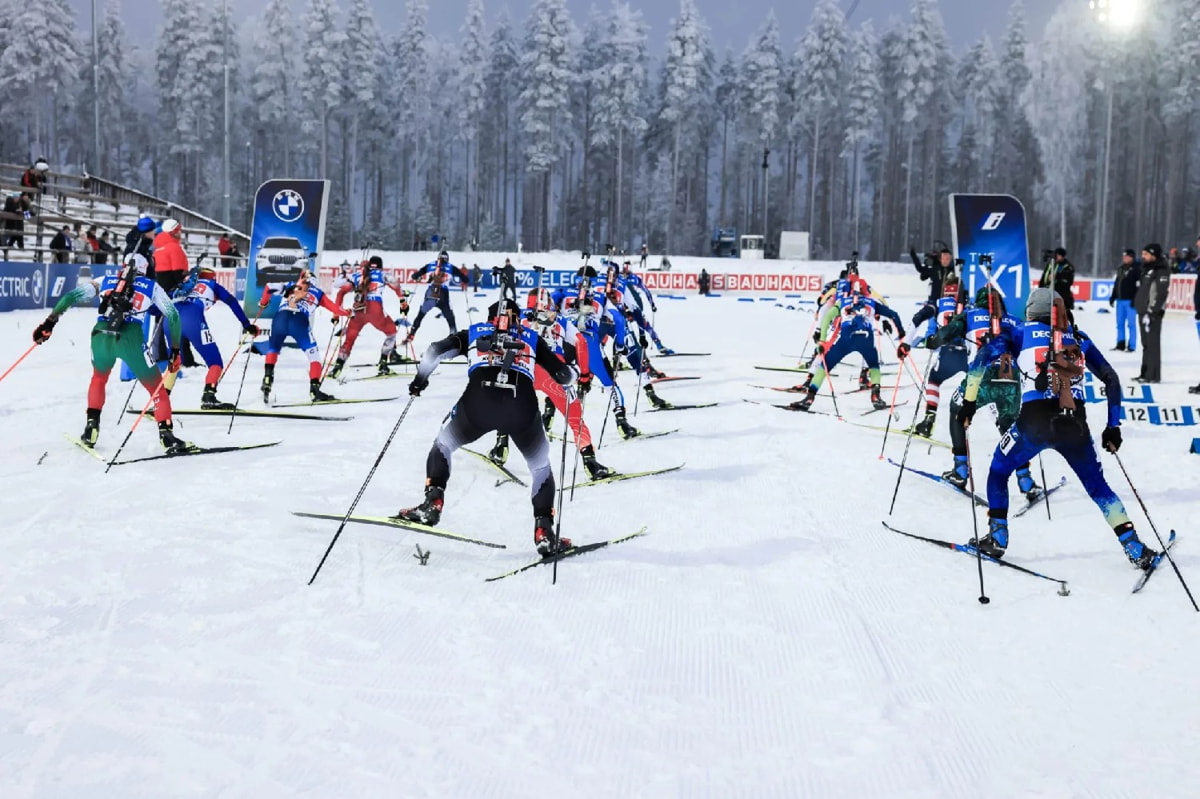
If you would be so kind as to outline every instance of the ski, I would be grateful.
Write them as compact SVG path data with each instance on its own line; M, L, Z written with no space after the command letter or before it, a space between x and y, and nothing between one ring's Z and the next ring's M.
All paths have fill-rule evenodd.
M406 356L401 356L400 360L394 359L389 359L388 366L397 366L416 365L420 361L411 359ZM378 368L378 363L360 363L347 366L344 368L353 369Z
M265 410L247 410L239 409L235 410L213 409L172 409L172 416L228 416L235 415L240 417L271 418L299 420L348 421L354 417L338 416L327 416ZM137 415L140 411L133 409L127 409L126 414ZM152 417L154 413L151 409L144 414L148 417Z
M653 357L658 358L687 357L702 357L711 355L711 353L705 352L704 353L698 352L673 352L666 354L660 352Z
M572 486L568 486L566 490L572 490L576 488L580 488L623 481L638 478L659 475L677 471L683 469L685 464L681 464L678 466L657 470L629 473L621 473L613 474L607 477L576 484Z
M487 455L463 446L462 450L472 455L491 466L504 475L505 479L497 482L497 486L501 485L507 482L513 482L524 487L528 487L528 484L522 480L502 464L496 462Z
M872 408L860 414L860 416L865 416L882 411L890 410L888 408L898 408L908 404L907 400L896 403L896 406L890 406L882 408Z
M751 404L762 405L776 408L795 413L803 413L813 415L833 416L833 414L825 411L815 410L803 410L794 408L787 404L767 403L749 399L744 399L743 401Z
M771 390L784 393L798 394L807 393L807 388L798 386L786 387L779 387L750 384L752 388L767 390Z
M400 398L398 397L386 397L384 398L348 399L339 399L320 401L313 401L298 403L288 403L276 404L272 407L279 408L306 407L324 405L345 404L366 403L389 402Z
M708 408L717 406L720 403L713 402L711 403L674 405L669 403L665 406L653 408L646 412L682 411L683 410Z
M69 441L98 460L107 463L107 459L92 447L84 443L80 437L64 433L64 437Z
M510 577L531 569L604 548L611 545L622 543L646 534L647 527L643 527L638 531L632 534L609 540L574 546L557 554L550 555L502 574L485 579L485 582L492 582Z
M1037 499L1031 502L1027 500L1026 506L1012 514L1013 518L1024 515L1044 501L1047 497L1066 485L1067 479L1064 475L1056 485L1052 486L1048 489L1043 489Z
M948 449L952 448L951 444L935 439L915 434L912 436L914 440ZM883 432L889 430L884 426L864 423L847 420L847 423L857 427ZM893 426L891 432L898 435L907 437L908 433Z
M811 370L806 368L790 367L780 367L758 366L753 367L758 370L781 372L786 372L805 373Z
M701 379L701 376L675 376L673 377L668 377L654 378L646 382L646 385L656 385L662 383L681 381L696 380Z
M912 539L918 540L968 555L973 558L979 557L985 561L1035 577L1060 584L1060 593L1064 596L1068 594L1067 581L1061 580L1005 560L993 558L980 552L973 546L946 541L918 535L901 530L892 526L884 520L883 526L890 531Z
M987 500L979 495L973 494L964 489L960 489L944 479L939 475L933 473L920 470L906 465L902 466L900 463L888 458L888 462L902 469L929 479L953 491L961 496L970 496L976 504L981 507L987 508L988 504Z
M352 515L346 521L360 524L382 526L401 529L456 541L492 548L503 549L508 548L503 544L495 543L469 537L447 530L404 520L393 517L381 517ZM299 517L336 521L340 521L345 517L341 514L328 514L301 512L292 512Z
M1171 530L1163 552L1156 558L1148 569L1144 570L1133 588L1132 593L1136 594L1140 592L1166 558L1166 552L1173 548L1176 540L1176 532Z
M617 443L624 441L632 441L650 439L666 436L677 432L681 429L677 428L669 430L649 433L645 432L639 432L639 434L630 438L624 438L618 439ZM562 436L557 433L547 433L548 439L552 441L562 441Z
M113 466L130 464L163 459L186 457L190 456L252 450L277 446L280 442L271 442L261 444L234 446L202 447L189 443L189 449L183 452L171 454L163 454L136 458L113 462Z
M410 378L414 377L414 373L390 373L386 374L378 374L365 377L351 378L346 379L344 382L354 382L371 381L395 378Z

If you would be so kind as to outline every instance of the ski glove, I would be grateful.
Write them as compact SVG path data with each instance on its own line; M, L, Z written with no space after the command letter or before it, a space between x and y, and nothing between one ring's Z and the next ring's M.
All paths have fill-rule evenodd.
M593 377L591 373L581 374L578 380L578 387L580 395L587 394L590 390Z
M177 347L172 347L169 352L168 361L168 371L172 373L178 372L181 368L181 350Z
M414 396L418 396L427 388L429 383L428 378L423 377L419 374L410 382L409 391L410 395Z
M657 312L657 308L655 304L652 304L651 307L652 313L656 313Z
M969 427L973 419L977 409L977 402L974 400L964 400L958 413L958 419L960 423L965 428Z
M1122 443L1122 435L1120 427L1112 426L1108 426L1103 430L1101 438L1103 447L1109 452L1116 453L1119 449Z
M249 334L253 337L257 337L259 335L260 331L256 324L251 323L247 325L243 328L243 332Z
M819 345L821 341L821 336L819 332L813 332L812 338L815 343Z
M907 342L903 342L898 346L897 353L897 357L901 360L905 359L911 351L911 346Z
M886 319L882 319L882 328L885 333L890 336L894 334L894 328L890 320Z
M54 328L58 320L58 316L52 312L33 332L33 341L40 345L49 339Z

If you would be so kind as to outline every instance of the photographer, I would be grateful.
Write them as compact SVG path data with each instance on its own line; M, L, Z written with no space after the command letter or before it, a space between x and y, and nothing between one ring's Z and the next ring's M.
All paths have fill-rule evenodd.
M910 257L922 281L930 281L931 285L929 297L926 302L932 306L942 295L942 284L946 276L954 270L955 266L952 251L941 242L935 242L935 247L925 254L921 259L914 248L910 248Z
M492 272L493 276L500 282L501 293L500 298L502 303L511 294L512 301L517 302L517 287L516 271L509 258L506 258L503 267L493 267Z
M1060 246L1052 252L1048 250L1043 252L1043 261L1047 264L1038 286L1052 288L1063 300L1068 312L1073 311L1074 303L1072 290L1075 274L1075 269L1068 259L1066 249Z

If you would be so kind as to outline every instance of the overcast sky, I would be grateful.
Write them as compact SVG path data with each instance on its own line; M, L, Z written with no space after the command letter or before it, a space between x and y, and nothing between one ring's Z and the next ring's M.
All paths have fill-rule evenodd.
M709 26L714 47L719 54L729 47L740 53L763 22L769 10L774 8L780 23L784 41L790 49L806 26L816 0L695 0ZM939 0L946 26L956 51L986 32L997 42L1005 30L1010 0ZM143 42L156 36L160 21L160 0L120 0L130 35ZM632 6L640 9L651 28L651 51L657 58L671 19L678 9L678 0L632 0ZM874 21L877 31L882 30L893 15L905 16L914 0L859 0L850 22ZM467 0L432 0L429 21L432 34L455 35L459 29ZM403 18L404 0L372 0L377 20L388 34L399 33ZM1025 0L1032 40L1036 41L1055 4L1055 0ZM522 25L531 0L484 0L489 20L506 4L518 25ZM582 27L592 5L604 9L612 0L567 0L576 23ZM229 0L237 18L243 20L261 12L268 0ZM91 0L67 0L78 13L80 30L90 30ZM302 12L307 0L292 0L298 13ZM104 0L95 0L99 15L103 15ZM842 7L848 10L856 0L841 0ZM349 6L349 0L337 0L342 10Z

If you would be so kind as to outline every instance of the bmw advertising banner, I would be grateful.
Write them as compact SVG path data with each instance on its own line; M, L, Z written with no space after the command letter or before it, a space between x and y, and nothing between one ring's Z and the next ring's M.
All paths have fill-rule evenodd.
M257 305L264 285L268 283L294 280L303 268L316 272L317 256L323 249L326 218L326 202L329 180L273 179L263 183L256 192L245 283L244 308L252 317L259 312ZM260 318L271 318L278 303L276 296Z
M950 198L953 241L956 257L963 259L963 276L971 297L988 282L988 277L1004 299L1008 312L1021 317L1030 289L1030 267L1025 210L1018 199L1009 195L989 194L951 194Z

